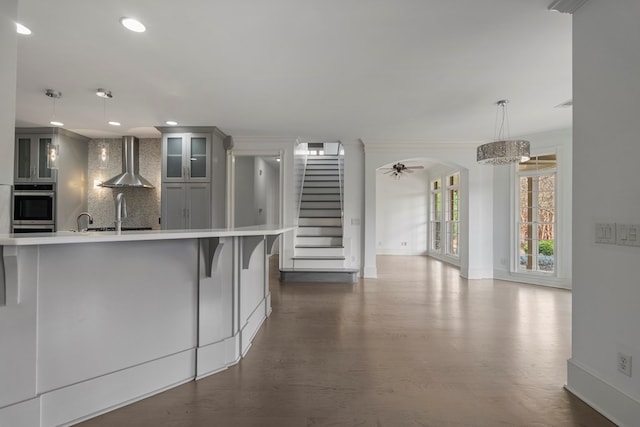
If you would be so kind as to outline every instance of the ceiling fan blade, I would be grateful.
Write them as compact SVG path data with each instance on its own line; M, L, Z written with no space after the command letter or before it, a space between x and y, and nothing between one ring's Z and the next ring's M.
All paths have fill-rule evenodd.
M389 171L382 173L385 174L389 174L395 172L393 170L389 170Z
M414 171L409 169L406 169L402 172L410 173L414 173Z
M407 169L424 169L424 166L409 166L407 167L405 168Z

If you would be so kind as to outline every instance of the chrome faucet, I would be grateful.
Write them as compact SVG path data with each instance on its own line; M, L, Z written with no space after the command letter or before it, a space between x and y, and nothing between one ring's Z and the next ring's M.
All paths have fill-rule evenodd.
M123 193L118 193L116 197L116 206L115 223L116 233L121 233L122 219L127 218L127 208L126 201L125 197Z
M77 217L77 231L79 232L83 232L88 231L88 226L89 224L93 224L93 219L91 215L87 212L81 212ZM81 220L83 216L87 216L88 218L88 223L86 228L81 228Z

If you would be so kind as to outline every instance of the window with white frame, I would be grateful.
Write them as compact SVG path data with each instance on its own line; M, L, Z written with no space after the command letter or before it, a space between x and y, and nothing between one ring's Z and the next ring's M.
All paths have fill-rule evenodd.
M556 187L557 163L555 154L533 157L528 161L518 165L517 173L518 205L516 222L518 239L517 256L517 270L523 272L554 273L557 265L556 247L557 243L556 216Z
M442 179L436 179L431 182L431 236L430 249L434 251L442 251Z
M460 176L458 172L447 176L446 181L447 185L445 209L446 233L447 236L445 249L448 256L459 257L459 184Z

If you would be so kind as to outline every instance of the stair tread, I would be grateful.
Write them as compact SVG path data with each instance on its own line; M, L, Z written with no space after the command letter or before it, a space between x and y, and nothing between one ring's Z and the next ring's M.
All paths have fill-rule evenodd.
M328 235L330 234L324 235L317 235L301 234L297 234L296 237L315 238L315 237L320 238L341 238L344 236L341 234L335 234Z
M301 260L345 260L345 256L316 256L300 255L296 255L298 256L293 256L292 259Z
M333 249L337 248L344 249L344 245L321 245L305 244L301 244L299 245L295 245L296 248L329 248Z
M342 217L340 216L306 216L300 215L299 218L303 218L307 219L311 218L326 219L338 219Z
M311 268L308 267L304 268L280 268L280 271L289 272L297 272L295 271L304 272L316 272L314 271L321 272L359 272L359 269L357 268L338 267L334 268L325 267L325 268L320 267L316 268Z

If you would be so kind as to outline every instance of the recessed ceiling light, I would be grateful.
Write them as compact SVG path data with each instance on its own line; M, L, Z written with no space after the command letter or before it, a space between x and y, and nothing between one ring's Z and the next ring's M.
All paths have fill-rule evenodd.
M108 99L113 97L111 91L100 88L96 90L96 95L99 97Z
M64 122L63 124L62 122L53 120L53 121L50 122L51 125L56 126L64 126Z
M27 35L33 34L32 33L32 31L28 28L22 24L18 23L16 23L16 30L18 34Z
M108 124L114 126L120 126L121 124L120 122L114 121L109 121Z
M171 120L167 120L165 123L168 125L173 126L177 125L178 123L175 121Z
M139 21L133 18L122 17L120 21L123 26L131 31L141 33L146 31L146 27Z

